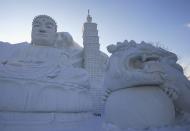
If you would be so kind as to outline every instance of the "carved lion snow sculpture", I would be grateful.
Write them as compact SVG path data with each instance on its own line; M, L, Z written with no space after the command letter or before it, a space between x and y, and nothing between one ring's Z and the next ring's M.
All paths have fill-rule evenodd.
M176 63L177 59L176 55L170 52L163 49L144 42L138 44L133 41L125 41L122 43L117 43L117 45L112 45L108 46L108 51L112 54L109 60L107 71L105 78L104 86L106 89L105 120L106 123L110 123L119 127L120 128L143 128L155 126L162 126L170 124L174 122L176 115L176 109L186 111L190 111L190 88L189 82L184 75L182 67Z

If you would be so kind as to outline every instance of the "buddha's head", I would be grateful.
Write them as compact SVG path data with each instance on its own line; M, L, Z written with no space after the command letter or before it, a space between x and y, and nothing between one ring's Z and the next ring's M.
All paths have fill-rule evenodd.
M56 38L57 28L56 22L49 16L45 15L40 15L36 16L33 20L32 25L32 32L31 36L32 42L33 45L48 46L54 46L54 43Z

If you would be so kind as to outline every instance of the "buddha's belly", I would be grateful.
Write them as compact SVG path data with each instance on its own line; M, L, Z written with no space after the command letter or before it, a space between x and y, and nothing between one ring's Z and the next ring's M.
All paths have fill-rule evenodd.
M175 117L175 113L174 106L172 101L162 90L157 87L138 87L134 88L129 88L113 92L108 98L106 103L105 110L105 116L106 122L114 124L122 128L134 127L139 128L144 128L152 126L161 126L172 123Z

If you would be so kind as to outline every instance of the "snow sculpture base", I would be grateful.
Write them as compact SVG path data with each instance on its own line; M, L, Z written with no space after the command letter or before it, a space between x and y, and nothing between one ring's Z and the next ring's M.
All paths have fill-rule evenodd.
M157 87L138 87L134 88L129 88L116 91L111 93L111 94L108 98L105 107L105 119L106 123L110 123L122 128L126 129L127 128L138 128L155 127L162 126L173 123L173 122L175 118L175 111L174 106L171 99L160 89Z
M92 113L86 113L88 112L82 113L50 113L52 112L46 113L34 113L24 112L26 113L20 112L0 112L0 123L3 124L45 124L59 122L64 122L62 123L68 122L66 123L71 122L80 121L91 118L92 117Z
M12 130L19 131L28 131L32 130L39 131L52 131L56 128L57 129L73 129L82 128L79 126L83 125L87 127L83 127L83 128L87 128L88 127L86 126L90 124L86 122L92 119L93 116L92 113L31 113L25 112L27 113L11 112L0 112L0 130L3 131L8 131Z

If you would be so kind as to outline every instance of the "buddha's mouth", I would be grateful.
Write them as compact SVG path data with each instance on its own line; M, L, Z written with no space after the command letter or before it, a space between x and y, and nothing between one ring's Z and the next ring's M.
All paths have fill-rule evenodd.
M38 33L37 35L41 37L48 37L48 34L46 33Z

